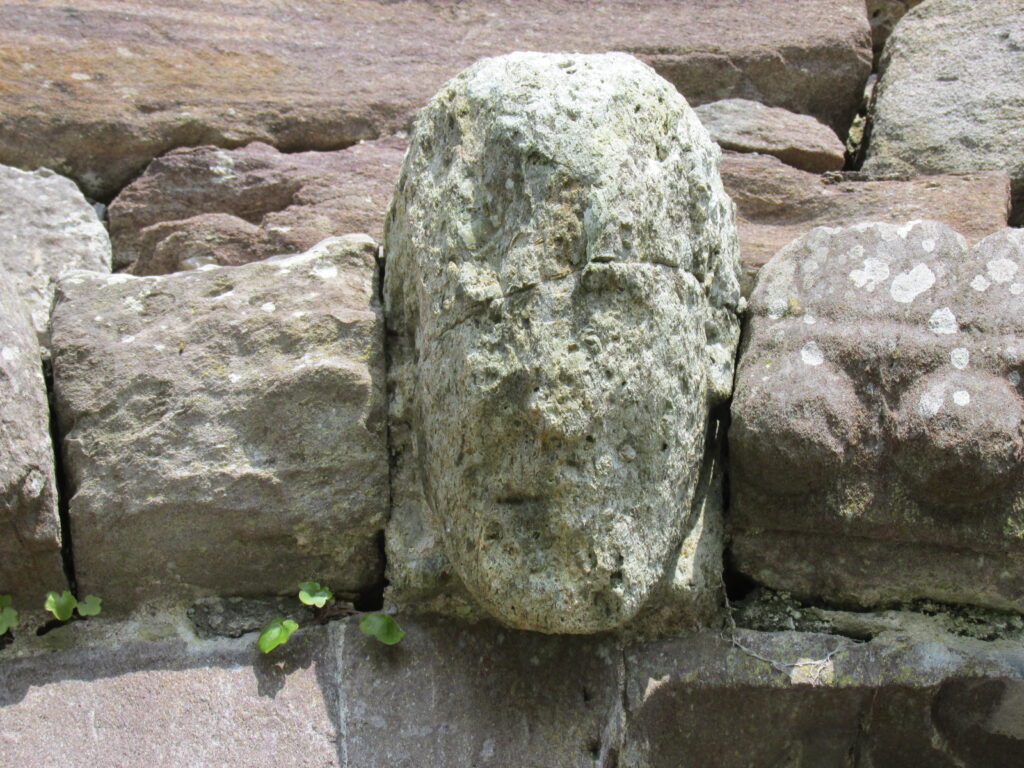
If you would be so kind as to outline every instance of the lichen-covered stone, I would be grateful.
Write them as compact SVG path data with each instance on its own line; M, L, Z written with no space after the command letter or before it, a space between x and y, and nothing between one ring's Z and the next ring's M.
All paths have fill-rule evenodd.
M598 56L516 54L480 62L454 79L431 101L419 118L386 227L386 309L392 340L392 449L398 454L388 560L394 600L409 606L461 594L510 626L549 632L586 633L617 627L632 619L673 576L682 546L698 515L691 508L703 463L710 408L729 396L738 330L738 260L734 213L718 175L719 151L684 100L650 69L623 53Z
M751 317L738 369L730 435L732 498L730 529L736 566L759 582L807 598L870 606L921 597L1012 610L1024 610L1024 481L1021 380L1024 369L1024 232L1005 228L970 249L963 237L940 223L924 221L904 225L872 224L816 229L782 250L761 270L751 301Z
M873 173L929 174L994 169L1009 171L1014 183L1014 214L1010 224L1024 223L1024 76L1024 11L1019 0L928 0L904 16L885 45L864 170Z
M83 269L109 273L111 268L111 246L106 230L97 217L96 212L72 181L45 169L29 172L0 165L0 272L9 274L15 291L26 304L45 356L49 346L49 320L56 279L70 270Z
M102 595L108 607L128 607L146 598L209 594L258 595L293 593L301 581L313 579L339 590L357 591L376 583L382 566L378 542L388 500L384 416L383 324L376 293L376 244L367 236L328 239L306 253L232 268L211 268L159 277L105 276L76 273L61 282L54 317L54 368L57 409L71 491L69 514L80 589Z
M60 551L61 535L57 504L53 450L50 433L49 408L38 341L25 304L21 301L10 277L0 277L0 594L13 595L16 609L23 610L40 602L48 590L61 590L66 587Z
M695 111L714 141L724 149L742 152L752 152L775 156L788 165L815 173L839 170L844 166L844 145L834 131L811 116L798 114L745 99L733 98L696 106Z

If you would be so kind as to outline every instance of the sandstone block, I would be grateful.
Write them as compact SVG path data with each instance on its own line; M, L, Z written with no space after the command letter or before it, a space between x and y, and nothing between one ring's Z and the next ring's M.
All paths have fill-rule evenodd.
M1017 0L994 0L982 3L965 0L931 0L913 9L902 19L886 45L871 118L873 125L864 168L865 172L930 174L996 169L1007 171L1013 179L1014 209L1011 224L1024 224L1024 77L1024 9Z
M53 445L51 441L49 407L38 340L26 306L19 297L13 278L0 276L0 594L12 594L16 610L40 606L47 591L66 588L60 551L61 535L58 513Z
M25 301L44 353L48 354L50 313L56 280L70 270L81 269L109 272L111 268L111 246L105 227L98 219L95 211L72 181L46 169L30 172L4 166L0 166L0 271L10 276L15 294Z
M714 141L727 150L759 153L776 157L788 165L815 173L839 170L844 166L844 145L834 131L810 116L796 114L784 109L770 107L745 99L727 99L697 106L695 111Z
M285 151L332 150L406 129L415 113L444 82L478 59L519 50L637 53L694 103L740 96L817 117L843 135L857 108L871 62L870 36L863 0L685 0L612 0L595 4L568 0L410 0L406 2L310 0L300 4L261 0L226 5L184 0L171 7L157 0L131 0L112 7L104 0L76 0L73 6L5 2L0 45L0 162L28 168L44 165L74 178L90 196L108 201L155 157L176 147L209 144L232 148L260 140Z
M738 568L759 582L802 597L868 606L924 598L1020 611L1024 606L1024 548L1021 503L1024 493L1021 381L1024 349L1020 342L1024 301L1024 232L1006 228L970 248L963 237L938 222L817 228L785 248L761 270L751 301L749 329L739 363L730 434L733 554Z
M1006 227L1010 201L1010 179L1004 171L994 171L913 178L874 179L853 173L840 176L820 176L789 167L771 156L724 152L721 169L723 184L736 205L744 276L744 294L749 295L754 277L763 264L784 246L817 226L842 226L871 221L899 223L917 219L934 219L946 223L973 243Z
M108 208L115 266L141 275L162 274L210 264L237 265L279 254L303 252L327 237L360 231L379 239L406 146L403 139L391 138L367 142L336 152L281 153L266 144L256 143L231 151L209 146L174 150L154 160L137 180L124 189Z
M710 455L704 451L710 408L729 397L738 331L738 261L733 210L718 177L719 151L684 100L649 68L625 54L594 56L516 54L480 62L450 82L420 115L386 227L385 297L392 352L391 442L397 468L388 547L393 598L403 605L423 607L424 595L470 595L470 602L515 628L582 634L628 623L672 579L681 558L696 558L695 547L680 549L699 516L694 494Z
M311 578L341 590L358 591L378 581L381 565L378 537L386 515L388 478L384 419L382 321L376 295L376 244L366 235L329 239L303 254L232 268L211 268L161 277L104 276L76 273L62 282L54 317L54 369L58 418L71 488L70 517L78 581L82 590L102 595L110 607L126 607L153 596L216 594L249 595L293 593L298 583Z

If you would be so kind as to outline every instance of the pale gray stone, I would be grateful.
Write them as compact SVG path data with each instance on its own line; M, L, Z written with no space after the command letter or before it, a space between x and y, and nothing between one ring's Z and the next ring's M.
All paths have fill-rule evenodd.
M618 627L632 619L676 573L681 547L700 516L693 498L703 466L710 408L729 397L738 331L738 248L733 206L720 184L719 151L681 96L646 66L626 55L516 54L482 61L453 80L426 106L417 124L386 226L386 308L392 339L391 445L397 457L388 548L392 599L404 606L460 612L466 601L515 628L584 634Z
M50 433L49 408L38 339L30 319L28 307L20 300L12 277L0 275L0 593L13 595L16 610L24 611L28 606L39 607L48 590L61 590L66 587L60 551L61 535L58 513L53 450Z
M909 10L922 2L922 0L867 0L867 10L870 24L875 65L877 65L886 41L899 21Z
M1024 76L1024 8L1018 0L929 0L904 15L885 46L872 117L872 127L864 170L872 173L931 174L988 169L1009 171L1014 183L1014 211L1010 224L1024 223Z
M815 229L783 249L761 271L751 299L750 320L738 368L730 434L732 551L737 568L758 582L808 598L867 606L921 598L1024 611L1024 482L1021 381L1024 365L1024 230L1003 229L970 248L963 237L939 222L916 221L901 226L881 223Z
M48 354L50 313L56 280L68 271L79 269L111 272L111 246L106 230L94 210L73 182L46 169L30 172L0 165L0 271L9 275L16 293L26 302L44 354Z
M745 99L727 99L698 106L695 111L712 138L724 149L742 152L752 152L775 156L788 165L811 172L820 173L842 169L845 160L843 143L832 129L808 115L800 115L781 108L771 107Z
M126 607L151 596L221 594L245 596L294 593L299 582L312 579L341 590L359 591L380 578L381 558L378 542L388 502L384 403L383 324L377 298L376 244L366 235L353 235L324 241L306 253L237 267L211 267L164 277L102 276L79 272L62 281L54 318L54 365L57 408L71 492L70 517L79 586L104 597L109 607Z

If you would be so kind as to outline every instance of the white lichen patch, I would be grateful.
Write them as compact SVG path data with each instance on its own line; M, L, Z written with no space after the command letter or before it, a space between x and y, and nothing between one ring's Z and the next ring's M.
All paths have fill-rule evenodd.
M921 247L926 253L930 253L934 252L936 245L936 241L931 238L927 238L922 240Z
M983 275L977 275L971 280L970 285L975 291L984 292L991 284L989 280Z
M802 361L807 365L814 366L821 365L824 361L824 353L816 342L810 341L803 346L800 353Z
M966 348L960 347L953 349L950 353L950 361L953 367L959 370L964 370L968 366L970 357L969 352Z
M809 314L805 314L803 321L806 325L812 325L816 324L817 320L813 315Z
M987 265L987 272L990 279L996 283L1004 283L1010 281L1018 271L1018 265L1015 261L1005 258L997 258L989 261Z
M940 411L944 402L944 389L940 387L935 387L922 394L919 401L918 410L919 414L926 418L932 418Z
M894 278L890 287L890 292L893 299L900 303L910 303L922 293L930 289L935 283L935 275L927 265L919 263L908 272L899 274Z
M959 406L965 406L969 404L971 399L969 393L965 390L958 390L953 393L952 398L955 404Z
M948 307L944 307L933 312L929 319L928 324L929 330L938 335L949 335L958 332L958 325L957 320L953 312Z
M260 308L263 312L270 314L276 311L276 305L272 302L267 302L262 304Z
M856 287L863 288L869 292L873 291L878 285L888 279L890 272L888 265L882 260L874 258L868 258L863 261L863 268L851 271L849 276Z
M312 273L317 277L321 279L327 280L336 278L338 274L338 270L336 266L332 264L319 264L313 268Z
M1024 284L1018 283L1012 283L1009 287L1010 293L1014 295L1021 295L1024 291Z
M17 356L17 350L13 348L9 347L3 347L0 351L0 356L4 360L9 362L14 360Z

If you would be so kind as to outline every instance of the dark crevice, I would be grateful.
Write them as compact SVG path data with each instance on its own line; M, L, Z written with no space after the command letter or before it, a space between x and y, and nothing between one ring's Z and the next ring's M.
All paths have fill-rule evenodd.
M71 493L62 448L62 441L57 421L52 363L48 360L43 362L43 371L46 384L49 409L49 424L54 460L58 513L61 532L61 555L64 574L70 591L77 597L78 590L74 561L74 555L69 510L69 504Z
M387 563L384 530L377 532L376 544L379 550L381 566L381 577L377 582L361 591L353 602L353 606L357 611L366 612L374 612L382 609L384 592L389 583L386 577L386 567Z

